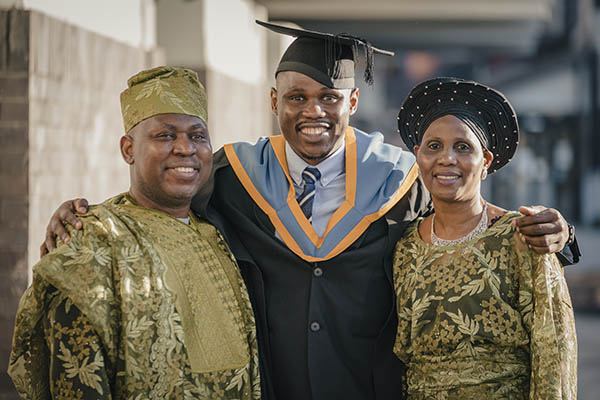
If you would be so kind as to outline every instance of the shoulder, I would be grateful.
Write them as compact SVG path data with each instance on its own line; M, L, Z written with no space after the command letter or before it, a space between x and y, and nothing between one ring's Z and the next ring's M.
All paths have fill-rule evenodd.
M413 153L405 150L398 146L390 144L384 142L384 137L382 133L378 132L366 133L353 127L358 147L359 156L365 159L364 161L372 161L376 163L386 163L393 162L396 164L401 164L405 167L410 166L416 162L416 158Z
M490 210L488 214L489 226L489 231L496 233L501 232L505 234L513 234L517 232L515 227L513 227L513 221L521 217L523 215L518 212L514 211L496 210L490 207Z
M421 243L423 243L419 233L419 227L424 219L422 218L417 218L408 225L404 232L402 236L398 241L395 249L396 257L404 255L407 249L415 247Z
M111 231L110 223L112 214L106 205L114 202L114 197L101 204L90 206L88 212L84 214L77 214L82 224L82 228L78 230L70 226L66 226L71 239L66 243L58 240L57 247L54 251L44 257L33 267L34 273L39 275L43 278L52 280L62 278L76 280L85 275L87 270L92 270L97 266L104 267L99 269L100 273L110 264L112 253L110 249L113 235Z
M228 159L229 163L231 163L233 158L237 158L243 162L246 161L260 160L264 152L272 147L270 137L259 137L254 143L250 142L236 142L224 145L217 153L222 151L224 154L219 156L217 161L220 162L223 156ZM280 136L276 136L273 138L280 138Z

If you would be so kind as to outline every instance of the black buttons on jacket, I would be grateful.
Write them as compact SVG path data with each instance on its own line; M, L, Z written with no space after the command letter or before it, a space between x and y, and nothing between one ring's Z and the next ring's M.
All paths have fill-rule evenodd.
M322 268L318 267L317 267L313 269L313 275L316 277L321 277L323 275L323 271Z
M317 322L312 322L310 325L310 330L314 332L318 332L321 328L320 324Z

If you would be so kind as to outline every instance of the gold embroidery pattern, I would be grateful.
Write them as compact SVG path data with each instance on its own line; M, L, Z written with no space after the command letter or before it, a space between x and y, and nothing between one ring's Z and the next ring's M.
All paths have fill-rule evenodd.
M35 399L49 397L48 376L51 362L63 364L64 373L51 380L52 388L76 399L80 390L93 390L106 396L106 379L110 379L111 394L117 398L130 399L180 399L184 398L229 399L260 399L257 344L253 315L245 287L228 250L216 243L216 230L213 237L204 237L199 233L204 223L194 219L192 228L164 214L152 211L144 218L140 213L135 220L130 216L141 210L123 194L91 209L84 219L83 231L71 232L72 240L44 258L34 269L34 282L22 298L19 308L9 368L9 372L21 397ZM188 258L212 262L207 268L221 269L206 277L210 282L219 282L218 297L211 301L223 301L238 334L244 342L245 362L235 368L216 369L211 372L197 373L191 367L182 316L176 306L177 300L189 294L172 292L165 282L168 261L180 260L190 268L195 264ZM68 323L50 321L52 337L46 336L42 327L45 315L56 315L59 308L56 292L68 299L71 313L79 309L82 316ZM188 230L188 239L170 247L175 241L149 242L147 227L157 231L162 231L165 238L177 237L177 229ZM90 327L92 327L101 351L95 350ZM115 370L104 380L97 371L109 371ZM169 253L169 260L162 261L159 252ZM184 267L180 272L187 278Z
M407 378L409 398L421 399L500 398L530 398L576 399L576 342L573 312L561 265L554 255L538 255L528 250L518 239L510 223L520 215L511 211L475 239L455 246L440 247L428 245L420 239L417 229L421 219L410 226L396 248L394 258L394 277L399 323L394 351L408 366Z

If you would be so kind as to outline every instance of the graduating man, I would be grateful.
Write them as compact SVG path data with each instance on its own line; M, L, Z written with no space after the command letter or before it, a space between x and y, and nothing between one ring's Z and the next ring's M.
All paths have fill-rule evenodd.
M369 135L349 126L349 118L357 109L359 94L354 78L355 59L360 51L366 54L366 81L372 82L373 53L393 54L375 48L366 42L346 35L333 35L294 29L258 22L273 31L298 37L283 55L276 72L276 87L270 90L271 107L278 119L282 135L259 139L256 144L238 143L227 145L215 154L212 186L206 185L191 206L223 231L237 260L249 291L257 322L264 397L289 400L326 399L398 399L402 397L403 364L392 353L396 326L390 254L408 222L429 211L429 197L418 180L414 155L382 142L382 135ZM568 240L567 223L555 210L545 210L520 221L525 238L540 251L559 251ZM54 237L66 235L62 223L78 224L72 211L88 203L80 201L63 203L52 218L44 246L52 250Z
M9 373L20 395L28 399L52 398L57 399L260 399L258 356L254 319L246 289L229 249L216 229L190 212L191 198L209 178L212 164L212 151L208 134L206 94L195 72L179 68L159 67L133 75L121 99L126 135L121 138L121 154L130 167L131 190L93 207L81 217L82 229L74 232L69 244L62 244L34 267L33 285L24 293L17 315Z

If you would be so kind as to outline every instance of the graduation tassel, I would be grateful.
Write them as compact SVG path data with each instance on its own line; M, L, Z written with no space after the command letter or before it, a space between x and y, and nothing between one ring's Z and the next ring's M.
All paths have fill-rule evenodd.
M361 48L364 48L365 66L364 79L366 83L370 86L372 86L374 82L374 53L372 45L366 40L362 38L344 33L337 36L347 39L350 39L352 43L352 50L354 59L357 60L360 53Z
M341 73L340 65L337 61L342 52L342 45L340 41L335 37L328 37L326 40L326 63L328 71L328 75L335 79L339 77Z

